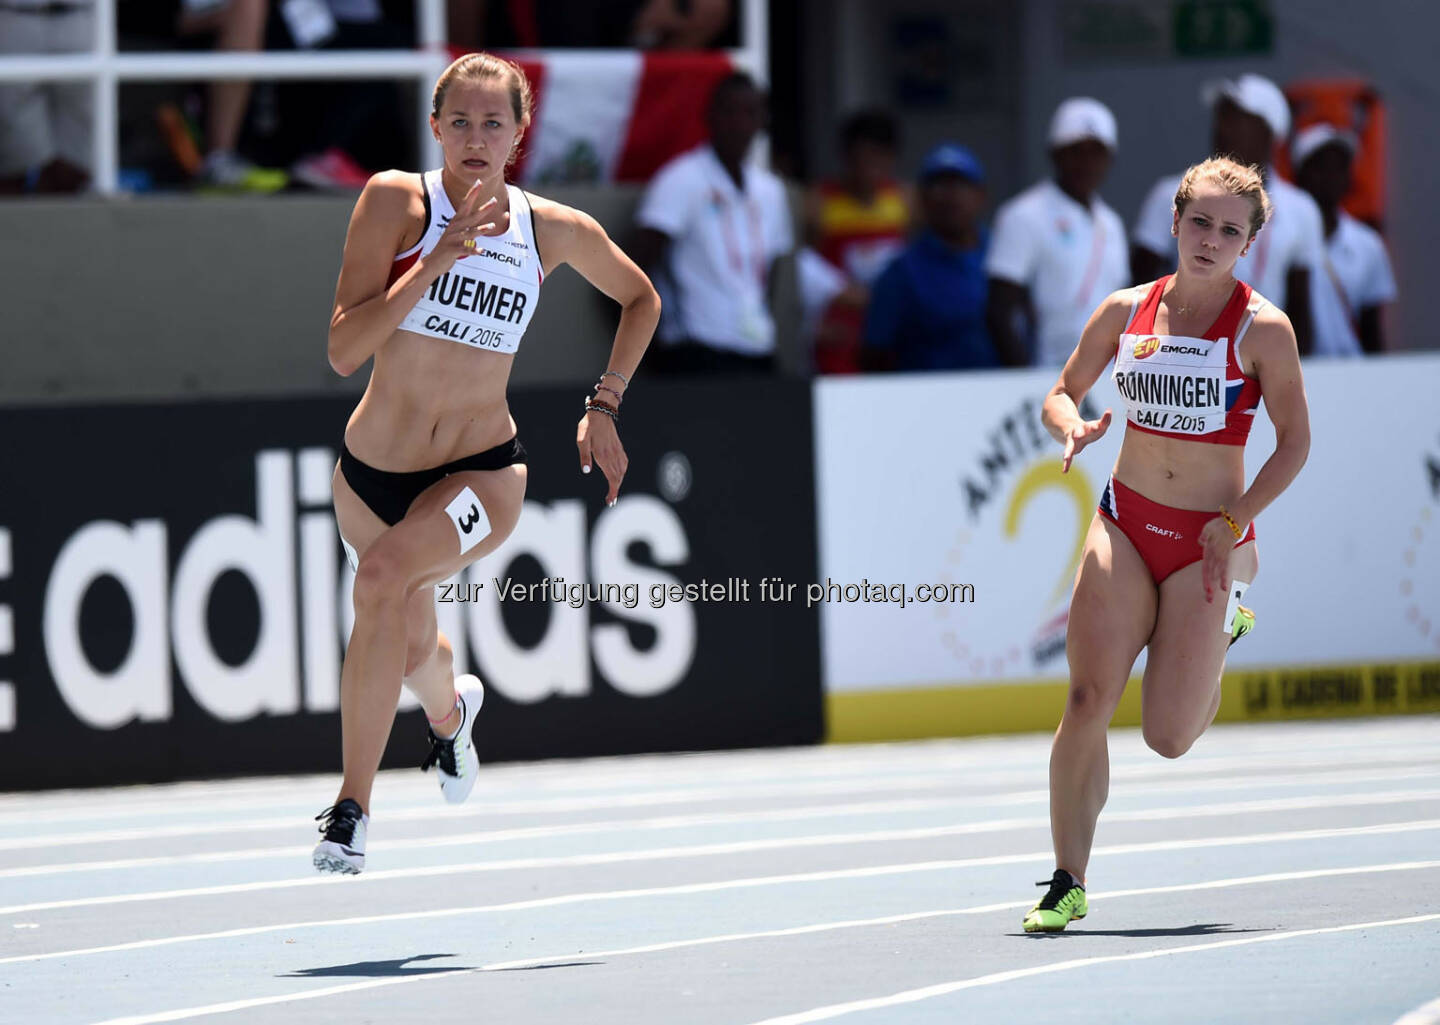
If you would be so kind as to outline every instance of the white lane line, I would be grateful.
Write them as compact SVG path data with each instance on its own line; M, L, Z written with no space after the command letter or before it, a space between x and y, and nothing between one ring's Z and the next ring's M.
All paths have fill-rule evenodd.
M834 745L746 752L705 752L642 756L624 756L486 765L487 782L498 788L540 786L579 790L637 781L651 783L655 767L663 767L667 776L687 771L704 780L737 773L792 778L798 770L854 767L857 762L873 763L867 772L915 763L918 768L983 766L1012 761L1024 765L1048 752L1049 740L1018 736L959 738L879 744ZM1207 734L1205 748L1189 754L1175 771L1262 751L1288 765L1287 752L1328 751L1335 761L1359 761L1344 757L1347 751L1365 757L1374 752L1400 753L1390 761L1410 758L1400 747L1413 744L1415 757L1424 759L1436 716L1413 716L1400 720L1358 724L1348 721L1341 730L1318 723L1216 725ZM133 796L152 800L201 802L250 794L267 795L291 793L296 786L319 786L324 792L334 787L333 773L0 794L0 812L73 808L77 811L103 812ZM1127 758L1152 763L1154 758L1138 743L1136 729L1116 730L1111 752L1118 769ZM429 790L409 769L382 771L380 787Z
M479 801L453 808L438 807L432 797L425 805L387 809L382 814L387 822L443 821L511 814L532 815L731 800L740 801L753 798L949 789L961 786L965 781L950 774L933 774L900 780L860 778L853 781L820 781L776 784L742 790L724 787L679 792L653 791L592 797L539 798L513 802ZM271 830L292 831L298 823L295 815L228 821L213 819L213 808L207 821L172 825L40 834L0 838L0 851L111 844L124 842ZM1163 786L1204 788L1206 783L1227 781L1225 776L1196 779L1186 774L1168 774ZM985 782L995 784L1037 781L1036 770L1011 773L986 773ZM1259 767L1251 761L1234 765L1232 770L1244 776ZM1334 768L1334 758L1311 764L1318 768ZM1117 770L1112 770L1112 781L1130 778ZM1156 774L1139 771L1132 776L1142 779ZM1288 762L1288 769L1305 767ZM1440 762L1431 763L1440 771ZM978 800L992 795L980 794Z
M453 811L437 805L433 798L426 806L382 811L385 821L451 820L493 816L499 814L537 814L696 803L704 801L729 800L743 801L751 798L937 789L955 786L955 778L944 776L928 779L911 777L898 783L869 779L846 782L822 782L799 784L783 784L747 790L724 788L684 792L657 791L589 798L544 798L515 802L478 802ZM72 833L61 833L0 839L0 850L18 850L70 845L104 844L125 841L276 829L294 830L300 820L295 814L268 818Z
M1143 960L1279 941L1311 936L1425 923L1440 920L1440 913L1401 918L1282 932L1244 938L1178 946L1127 954L1082 958L1002 972L899 992L888 996L831 1005L802 1012L764 1019L752 1025L797 1025L826 1020L854 1013L916 1002L952 993L1041 975L1118 962ZM136 1020L171 1020L175 1018L135 1019Z
M985 767L985 783L1024 782L1038 778L1033 764L1001 769L970 760L952 765L933 763L902 772L859 771L825 779L796 781L792 778L755 785L742 780L733 786L729 769L719 766L700 780L706 785L688 789L675 787L654 790L653 779L636 772L630 782L650 789L620 793L548 795L537 797L521 789L509 800L493 800L453 811L455 817L500 813L539 813L710 800L739 800L796 793L856 793L963 785L968 779L959 769ZM207 796L203 804L177 809L174 800L155 800L141 788L130 788L130 793L105 798L101 804L59 810L42 805L38 813L0 814L0 825L31 827L38 821L80 821L147 814L205 814L206 825L162 826L139 830L54 834L55 841L98 842L132 838L137 834L167 836L210 834L215 831L275 828L288 819L270 818L231 822L214 821L214 802L227 803L224 793ZM1179 764L1159 760L1112 765L1112 780L1161 779L1201 780L1207 775L1269 770L1334 769L1336 755L1306 760L1272 752L1257 756L1200 758L1192 756ZM431 813L435 802L430 788L407 782L399 786L398 801L416 800L421 807L388 806L385 817L398 820ZM1376 751L1363 757L1366 764L1440 767L1430 749ZM300 779L240 806L268 807L293 801L298 784L311 785L315 780ZM48 844L48 839L0 838L0 850ZM326 778L328 785L315 800L326 801L334 780ZM132 793L144 801L126 801ZM714 786L717 776L727 785Z
M188 802L145 794L133 795L144 799L107 798L99 803L59 807L40 805L38 809L14 812L0 811L0 828L18 826L28 828L40 823L90 822L96 819L213 814L218 802L224 809L275 808L277 804L304 807L318 801L327 803L334 793L334 778L308 779L247 798L217 792ZM928 764L922 767L851 767L850 771L751 773L731 770L711 771L687 781L665 776L663 788L656 788L657 779L636 773L615 782L644 789L626 796L661 795L698 795L702 798L716 790L717 775L741 797L748 796L750 786L792 786L805 782L821 782L835 787L856 779L871 787L894 781L902 789L912 778L954 777L945 765ZM589 779L572 781L563 787L497 785L486 777L487 796L497 808L524 808L528 801L592 801L607 795L593 793L602 789ZM430 780L408 779L380 789L381 802L391 811L408 803L434 807L436 794ZM1025 765L1017 765L1013 771L1025 770ZM574 792L556 794L556 789Z
M472 832L378 842L370 848L371 855L411 849L425 849L622 831L682 829L708 826L870 815L1048 802L1048 790L1029 790L967 798L938 798L800 806L760 811L609 820ZM1440 788L1260 799L1252 801L1106 812L1106 821L1150 821L1218 815L1246 814L1419 802L1440 798ZM210 863L235 863L245 860L298 857L309 853L313 845L308 844L82 862L60 863L0 869L0 879ZM1048 819L1001 820L992 831L1048 825ZM1150 788L1130 788L1129 795L1189 788L1166 784ZM1335 774L1338 778L1354 782L1353 776Z
M791 884L795 882L825 882L955 868L954 862L918 862L914 864L886 865L786 875L768 875L710 882L698 882L630 890L605 890L534 898L502 904L482 904L470 907L433 908L425 911L404 911L347 918L325 918L309 921L290 921L273 926L255 926L118 943L96 947L0 957L0 965L150 949L198 942L305 929L328 929L407 921L418 921L554 907L648 897L666 897ZM1302 880L1316 874L1345 874L1352 871L1400 871L1437 867L1438 861L1405 861L1354 870L1313 870L1246 877L1258 881ZM1219 882L1196 882L1147 890L1124 890L1106 894L1115 897L1144 893L1167 893L1216 887ZM1025 907L1035 901L1019 901L999 907Z
M107 1020L96 1025L145 1025L355 992L381 985L400 985L458 975L536 966L581 956L594 959L627 956L726 943L795 936L855 928L875 927L940 917L982 914L1027 907L1032 901L1020 901L807 925L798 927L695 938L600 951L570 951L555 955L492 963L472 969L328 987L297 993L201 1006ZM1213 889L1342 875L1412 870L1440 866L1440 862L1417 862L1298 872L1215 880L1201 883L1118 891L1095 895L1097 899L1173 893L1192 890Z
M1031 818L988 821L947 826L812 835L583 854L499 860L369 871L354 877L317 876L74 898L0 907L0 915L239 893L248 893L333 885L357 886L394 880L486 872L530 870L630 863L657 860L699 858L777 850L927 839L1040 827L1049 823L1047 818ZM1223 838L1226 843L1271 842L1270 838L1308 839L1322 836L1338 837L1440 829L1440 818L1377 825ZM1176 850L1220 845L1214 839L1165 841L1108 848L1112 850ZM967 862L973 864L987 863L986 858Z
M1394 1025L1440 1025L1440 997L1407 1013L1392 1024Z

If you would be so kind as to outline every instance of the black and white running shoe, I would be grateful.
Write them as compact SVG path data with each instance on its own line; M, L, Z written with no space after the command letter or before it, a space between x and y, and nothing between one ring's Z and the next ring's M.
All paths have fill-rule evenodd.
M420 768L427 772L431 766L437 767L440 788L447 803L457 804L466 800L474 786L478 774L479 764L472 737L477 714L483 703L484 689L479 679L470 673L456 678L462 717L462 721L454 738L443 739L427 728L430 750Z
M368 817L355 800L347 798L328 808L315 818L321 822L320 831L325 837L315 848L312 858L315 868L323 873L359 874L364 868L366 835Z

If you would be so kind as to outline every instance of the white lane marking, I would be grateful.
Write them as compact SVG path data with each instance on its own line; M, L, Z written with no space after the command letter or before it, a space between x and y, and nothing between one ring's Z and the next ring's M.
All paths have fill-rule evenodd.
M794 778L798 774L831 766L875 772L913 763L927 768L983 765L989 767L1011 760L1024 765L1048 753L1049 740L1022 735L1006 737L965 737L879 744L828 745L754 751L681 753L650 756L619 756L486 765L487 783L494 788L537 785L577 791L654 778L654 767L664 767L666 778L714 779L715 775ZM1206 732L1206 744L1179 763L1162 763L1171 774L1205 770L1213 763L1262 751L1273 757L1272 764L1292 764L1284 751L1307 753L1321 748L1333 756L1330 763L1362 760L1343 757L1352 750L1363 758L1376 751L1391 753L1389 761L1406 760L1407 754L1395 755L1402 745L1415 745L1416 758L1429 752L1436 716L1421 715L1362 723L1347 721L1340 728L1321 722L1218 724ZM296 787L317 786L324 792L334 789L334 774L287 775L259 778L0 794L0 811L67 808L101 813L132 797L201 802L247 794L269 795L291 793ZM1140 742L1136 728L1112 731L1112 758L1117 769L1129 758L1151 765L1157 762ZM382 771L379 788L429 793L431 788L417 780L411 787L412 769Z
M913 865L884 865L878 870L841 870L800 875L775 875L647 888L643 890L607 890L499 904L394 913L347 918L323 918L317 921L291 921L273 926L253 926L145 940L37 954L18 954L0 959L0 965L150 949L199 942L306 929L324 929L460 917L504 911L516 911L646 897L664 897L789 884L793 882L818 882L841 878L894 874L920 867ZM1134 890L1118 890L1095 897L1133 897L1144 894L1173 893L1190 890L1207 890L1252 882L1281 882L1363 872L1406 871L1440 867L1440 861L1401 861L1386 865L1363 865L1357 868L1326 868L1241 877L1236 880L1195 882ZM1002 904L986 904L975 911L1005 910L1029 906L1035 901L1028 900Z
M708 792L652 792L591 798L545 798L521 802L470 802L462 808L438 808L430 792L424 806L386 810L382 815L387 822L425 821L438 822L510 814L540 814L652 806L708 800L741 800L753 797L774 797L915 790L939 790L957 786L962 782L949 774L926 778L916 777L894 785L888 780L864 780L854 784L823 781L799 784L782 784L741 792L717 787ZM295 815L257 819L203 822L70 833L31 834L0 839L0 851L87 846L224 833L275 830L293 831L299 821ZM1182 778L1128 787L1126 794L1196 789L1241 779L1255 783L1246 766L1238 777L1217 776L1196 780ZM1362 772L1314 774L1312 782L1361 781ZM965 797L978 803L1009 800L1008 796L991 793ZM1434 770L1402 769L1402 778L1440 774L1440 762ZM1304 774L1263 779L1258 785L1306 780ZM986 774L988 783L1010 782L1005 774ZM1009 774L1023 782L1034 780L1036 772ZM1048 790L1027 790L1026 795L1043 794L1048 801ZM1380 769L1376 779L1393 778ZM1112 770L1112 780L1122 778ZM1333 759L1322 764L1333 767Z
M1033 827L1044 819L1011 819L950 826L826 834L610 852L462 863L373 871L350 877L318 876L66 899L0 907L0 915L238 893L248 893L320 886L373 884L393 880L485 872L526 870L628 863L643 861L707 857L764 851L935 838ZM1366 826L1217 838L1140 843L1099 849L1118 852L1172 850L1296 839L1383 834L1440 829L1440 818ZM1007 864L1017 856L1009 855L951 862L955 865Z
M573 951L561 954L489 964L462 971L369 981L261 998L201 1006L107 1020L96 1025L146 1025L360 991L381 986L408 984L458 975L542 965L577 956ZM801 935L852 928L871 927L937 917L988 913L1019 908L1032 902L1022 901L808 925L799 927L696 938L610 950L581 952L587 958L608 958L732 942ZM1359 867L1340 870L1317 870L1210 881L1203 883L1121 891L1100 895L1109 899L1199 889L1210 889L1333 875L1405 870L1440 865L1440 861ZM1278 934L1241 941L1271 940L1307 934L1438 919L1440 914L1410 919ZM1116 958L1083 959L1070 965L1160 954L1195 949L1187 946L1137 955L1121 955ZM1223 944L1203 944L1208 950ZM785 1019L773 1019L770 1025L777 1025ZM1063 970L1055 966L1043 966L1049 970Z
M1407 1013L1397 1020L1393 1025L1440 1025L1440 997Z
M385 881L395 878L419 878L514 867L514 862L483 862L479 865L445 865L336 877L310 877L299 880L254 882L137 894L123 894L0 908L0 915L72 907L91 907L147 901L305 887L325 887ZM1145 844L1118 844L1093 848L1092 857L1167 851L1341 838L1345 836L1387 835L1440 829L1440 818L1413 822L1395 822L1374 826L1349 826L1337 829L1301 829L1294 831L1149 842ZM1019 854L1003 854L980 858L957 858L812 872L736 881L698 882L661 893L693 893L777 882L806 882L988 867L1052 861L1054 854L1047 850ZM557 861L566 864L604 864L615 861L643 861L658 858L694 857L708 848L674 848L617 855L578 855L572 858L535 859L552 868ZM543 897L536 900L490 906L490 910L548 906L552 903L567 903L568 897ZM441 917L455 912L443 910L399 914L400 919L431 914ZM350 921L389 921L387 915ZM0 965L34 956L0 959ZM617 890L616 894L646 893L650 891Z
M526 813L772 796L794 793L860 792L964 784L965 775L955 771L985 764L969 758L952 762L942 759L899 772L885 772L884 767L860 768L852 772L831 774L833 778L796 782L793 775L751 786L747 775L719 765L695 780L706 785L688 789L672 786L658 790L639 765L622 783L651 785L651 789L613 794L574 794L538 797L519 790L513 800L491 800L451 813L456 817L509 812ZM269 828L282 820L273 818L240 822L215 822L213 802L234 800L222 790L196 795L197 806L177 809L175 798L156 800L146 788L127 788L99 799L100 803L72 806L68 792L52 793L48 800L30 799L32 807L8 815L0 811L0 824L30 827L37 821L79 821L144 814L205 814L213 820L206 825L186 827L195 835L221 829ZM1200 781L1205 775L1278 769L1334 769L1336 755L1306 760L1272 752L1259 756L1201 758L1192 755L1179 764L1156 759L1134 764L1112 764L1112 780L1160 778ZM273 807L276 802L290 802L297 789L317 785L317 801L327 800L335 782L330 778L298 777L279 780L272 790L259 791L255 799L239 803L239 807ZM1388 749L1364 755L1364 762L1375 765L1439 766L1432 747L1409 750ZM395 784L401 800L412 798L423 804L417 808L392 808L386 812L387 819L434 813L433 790L408 781ZM1022 765L997 771L993 764L984 765L986 782L1026 781L1038 778L1036 769ZM154 835L188 835L168 827L155 827ZM714 786L717 775L726 779L727 786ZM583 790L572 781L564 790ZM145 801L128 801L128 797L144 795ZM0 839L2 851L11 838ZM73 838L92 834L67 834Z
M599 821L450 834L377 843L370 848L370 854L413 849L424 849L620 831L686 829L705 826L853 816L1044 802L1048 802L1048 790L1030 790L968 798L943 798L803 806L761 811ZM1104 814L1107 822L1159 820L1418 802L1440 798L1440 788L1261 799L1253 801L1113 811ZM39 865L0 869L0 879L210 863L308 855L313 846L308 844L109 860ZM985 823L969 823L977 833L1048 825L1048 818L998 820L992 828L981 828ZM1172 789L1169 784L1151 789L1131 788L1130 794Z
M764 1019L752 1025L797 1025L826 1020L854 1013L916 1002L960 991L1042 975L1110 963L1150 959L1285 940L1309 936L1423 923L1440 920L1440 913L1402 918L1282 932L1244 938L1179 946L1126 954L1082 958L1013 970L904 991L883 997L831 1005L802 1012Z

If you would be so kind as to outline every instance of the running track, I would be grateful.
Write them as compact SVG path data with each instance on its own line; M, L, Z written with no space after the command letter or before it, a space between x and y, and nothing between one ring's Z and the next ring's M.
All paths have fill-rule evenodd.
M383 774L376 789L367 873L355 878L318 877L309 867L315 814L333 798L334 776L269 779L0 796L0 1022L42 1025L187 1021L397 1023L447 1021L653 1025L1064 1023L1387 1025L1440 1020L1440 717L1213 728L1187 757L1170 763L1149 752L1133 730L1112 734L1113 786L1090 869L1091 915L1059 936L1024 936L1018 923L1050 869L1045 736L486 766L470 803L450 809L418 770Z

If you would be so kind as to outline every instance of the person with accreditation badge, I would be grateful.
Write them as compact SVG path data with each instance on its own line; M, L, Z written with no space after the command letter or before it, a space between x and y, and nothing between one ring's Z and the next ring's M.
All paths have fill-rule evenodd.
M1216 157L1188 169L1173 199L1172 229L1180 258L1175 274L1109 295L1096 309L1043 406L1042 424L1063 448L1062 469L1111 425L1110 409L1097 420L1082 420L1077 407L1110 361L1127 420L1122 447L1085 541L1069 609L1066 648L1070 679L1065 710L1053 743L1050 764L1050 809L1056 867L1045 895L1022 920L1026 932L1057 932L1089 913L1084 882L1098 817L1109 793L1108 727L1140 651L1147 651L1141 694L1144 739L1167 759L1182 756L1208 727L1220 709L1222 671L1229 645L1255 626L1254 614L1239 604L1258 569L1254 521L1295 479L1308 455L1311 432L1296 339L1287 316L1235 275L1236 262L1254 245L1271 212L1260 168ZM1262 397L1276 432L1276 447L1247 489L1243 447Z
M392 725L402 682L417 695L431 724L425 768L436 765L443 799L455 804L469 796L479 770L472 734L484 691L475 676L454 677L451 642L437 630L433 588L499 547L519 520L526 483L525 455L506 401L507 380L546 275L565 262L622 307L610 361L585 403L576 438L583 473L598 465L608 481L607 503L614 505L628 465L617 431L621 402L659 320L660 302L650 282L589 215L506 184L505 173L531 120L531 89L518 65L486 54L469 54L450 64L435 86L430 127L444 151L444 166L421 175L388 170L371 178L356 204L347 235L329 335L329 361L345 377L374 358L369 384L349 422L333 484L336 520L355 574L355 624L342 666L341 695L344 775L335 803L320 814L322 838L311 858L318 871L355 874L364 868L372 784Z
M1118 128L1111 110L1094 98L1073 97L1058 105L1047 133L1054 176L1025 190L998 208L983 267L989 279L986 320L1002 365L1062 366L1091 311L1100 299L1129 282L1123 221L1098 193L1111 167L1118 144Z

